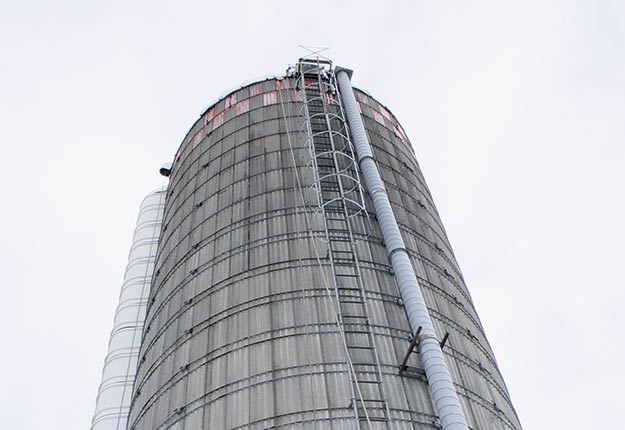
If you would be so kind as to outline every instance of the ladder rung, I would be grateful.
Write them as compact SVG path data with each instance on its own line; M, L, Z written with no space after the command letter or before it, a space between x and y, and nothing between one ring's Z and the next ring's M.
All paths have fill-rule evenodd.
M362 294L360 294L360 291L355 291L350 294L351 291L347 290L343 290L346 292L343 292L340 290L338 291L339 297L352 298L357 298L362 300L360 301L364 301L364 298Z
M382 383L378 380L355 380L360 384L379 384Z
M345 321L346 316L343 315L343 324L346 325L352 325L356 324L361 325L365 327L369 327L369 324L366 317L359 318L361 319L361 322L351 322Z
M346 321L342 321L343 326L346 328L359 329L358 332L369 333L370 331L370 327L369 325L362 322L350 321L352 322ZM345 301L341 301L341 303L345 304L346 302ZM363 363L363 365L368 364L370 365L370 363ZM358 301L357 303L363 303L359 301Z
M338 273L334 276L341 277L353 278L357 278L360 276L357 274L338 274Z
M346 273L350 274L351 275L352 274L357 277L358 273L354 271L357 267L356 263L342 262L344 263L339 264L334 268L340 270L335 270L335 273L342 275ZM345 272L342 271L345 270ZM349 270L349 272L346 271Z
M344 333L349 334L369 334L369 331L367 330L361 331L363 330L353 330L349 329L347 330L343 329Z
M332 234L336 236L340 236L349 238L349 231L347 228L333 227L328 227L328 233ZM337 206L327 206L326 209L329 207L332 208L337 208Z
M321 157L317 157L317 167L320 168L325 168L329 169L332 168L334 172L335 167L333 159L329 158Z
M381 422L385 422L389 420L385 417L378 417L369 415L369 421ZM359 417L359 421L367 421L367 418L365 417Z
M322 188L321 191L324 192L333 192L338 193L340 192L340 188L337 181L323 179L325 180L320 180Z
M332 253L332 255L335 261L341 261L353 263L354 263L354 265L356 260L354 255L338 254ZM351 265L352 264L348 265L351 266Z
M339 297L354 298L363 298L363 296L360 290L355 288L353 289L339 289L337 288L339 296Z
M337 255L333 253L332 255L334 260L336 261L340 261L348 263L354 263L352 264L342 264L345 266L350 267L354 265L355 265L355 256L342 255L342 254Z
M345 229L332 228L328 228L328 232L331 233L342 233L349 234L349 231Z
M339 294L339 298L340 302L344 304L349 303L353 303L364 304L364 300L359 296L351 295L343 295ZM353 324L357 324L355 323L350 323ZM360 324L362 323L357 323Z
M339 242L344 241L348 242L350 241L350 237L348 235L334 234L330 234L329 236L330 240L334 240Z
M339 294L339 299L340 303L345 304L364 304L364 300L355 296L345 296L341 297Z
M358 273L352 272L341 272L340 269L355 269L355 265L335 265L335 276L353 277L355 278L359 277ZM337 269L339 269L339 271L336 270Z
M334 225L346 225L345 230L347 230L347 226L348 220L344 218L326 217L326 220Z
M361 332L369 334L371 329L369 324L364 322L360 322L352 321L353 322L346 321L342 321L342 325L346 328L359 329L358 332ZM366 345L371 346L372 346L372 341L368 340ZM362 365L373 365L370 363L362 363ZM358 343L359 346L363 343Z
M372 334L369 330L369 326L363 324L353 323L349 323L343 322L343 331L348 334ZM369 346L372 346L370 341L367 341Z
M383 404L387 402L385 400L375 399L363 399L357 398L356 400L357 402L362 404L363 402L366 403L366 402L379 403Z
M347 223L348 220L344 217L332 217L326 216L326 220L334 222L342 222ZM346 230L348 229L343 229Z
M347 322L343 321L343 324L344 326L361 327L368 333L369 332L368 325L362 324L364 323L354 322ZM363 365L370 365L370 363L363 363Z
M358 319L363 320L367 320L368 318L367 316L361 315L348 315L342 314L342 317L343 319L348 318Z

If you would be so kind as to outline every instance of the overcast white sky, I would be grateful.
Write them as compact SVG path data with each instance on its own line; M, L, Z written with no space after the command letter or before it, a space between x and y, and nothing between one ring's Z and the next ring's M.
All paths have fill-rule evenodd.
M355 69L354 83L385 103L404 125L415 149L525 429L618 429L625 418L622 390L625 374L623 242L625 238L625 1L318 1L224 1L0 1L0 139L4 185L0 207L1 326L0 383L0 427L13 430L40 429L88 430L140 199L163 182L156 172L161 162L171 160L183 136L202 110L225 90L267 73L281 73L302 54L298 44L328 46L336 63Z

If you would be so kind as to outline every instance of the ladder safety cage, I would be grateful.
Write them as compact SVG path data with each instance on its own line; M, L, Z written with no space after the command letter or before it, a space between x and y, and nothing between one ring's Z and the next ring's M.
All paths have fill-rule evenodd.
M328 206L336 206L337 199L346 201L348 205L348 217L353 218L360 215L365 215L365 222L369 222L369 215L365 208L364 192L358 171L354 150L339 95L331 61L319 58L301 58L296 66L296 88L303 92L303 103L299 113L304 119L301 129L307 137L306 144L310 154L310 165L314 174L313 186L319 198L322 187L326 194L333 191L335 199L325 200L318 198L318 208L315 214L319 215Z
M341 332L344 337L344 344L350 379L351 399L346 403L353 411L357 430L377 430L388 429L390 414L383 386L381 368L367 308L367 301L356 244L366 236L357 237L354 231L354 225L365 225L364 232L368 231L369 216L365 208L365 201L356 158L331 61L317 58L301 58L295 68L297 88L303 92L300 114L303 118L302 130L306 136L306 145L311 157L308 166L312 169L314 181L313 187L317 197L317 207L313 214L321 217L325 235L322 239L327 245L326 259L330 268L331 282Z

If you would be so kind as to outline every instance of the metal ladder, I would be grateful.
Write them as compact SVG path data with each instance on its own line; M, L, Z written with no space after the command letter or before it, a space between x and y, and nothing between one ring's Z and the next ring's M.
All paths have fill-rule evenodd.
M351 364L350 376L351 386L351 397L349 405L353 410L358 429L388 429L389 410L383 388L381 371L367 309L367 300L362 279L360 264L356 250L356 238L351 224L367 219L362 188L354 154L330 62L318 59L301 59L297 66L298 78L298 87L303 93L303 108L304 124L313 172L318 204L317 213L322 216L327 244L327 259L331 268L334 293L337 306L339 323L345 336L346 346Z

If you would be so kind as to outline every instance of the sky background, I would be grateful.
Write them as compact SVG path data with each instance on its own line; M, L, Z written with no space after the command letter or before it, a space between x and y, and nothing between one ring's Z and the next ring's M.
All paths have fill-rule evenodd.
M625 419L622 389L625 379L624 302L625 172L625 1L326 1L312 2L242 1L0 1L0 138L4 186L0 203L0 256L1 280L0 407L1 427L12 430L41 429L88 430L140 201L147 192L164 184L157 171L162 162L171 160L187 130L209 104L228 89L269 73L280 74L304 52L297 45L327 46L335 63L355 69L353 82L387 105L402 123L413 144L522 423L525 429L618 429Z

